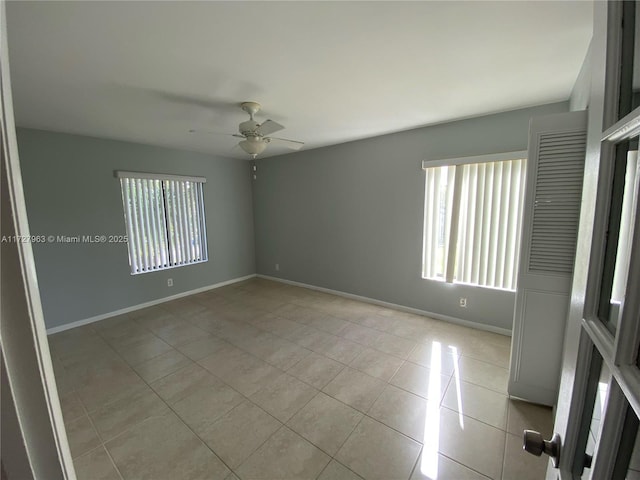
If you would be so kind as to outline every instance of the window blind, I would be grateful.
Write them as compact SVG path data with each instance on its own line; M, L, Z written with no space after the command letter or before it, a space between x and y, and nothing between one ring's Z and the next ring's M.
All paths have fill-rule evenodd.
M515 290L526 170L524 159L464 164L426 168L424 245L423 262L423 277L511 290Z
M136 274L207 261L206 229L204 215L203 182L191 177L186 180L179 180L175 175L167 179L154 178L141 178L140 174L126 176L127 172L119 172L128 240L129 261L132 274Z

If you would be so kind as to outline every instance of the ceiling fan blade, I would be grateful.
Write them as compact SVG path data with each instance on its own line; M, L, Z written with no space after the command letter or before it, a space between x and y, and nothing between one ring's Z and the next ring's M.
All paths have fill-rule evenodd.
M269 137L272 142L285 146L293 150L299 150L304 146L304 142L297 141L286 139L274 137Z
M285 127L272 120L265 120L257 129L257 133L262 136L266 136L277 131L284 129Z

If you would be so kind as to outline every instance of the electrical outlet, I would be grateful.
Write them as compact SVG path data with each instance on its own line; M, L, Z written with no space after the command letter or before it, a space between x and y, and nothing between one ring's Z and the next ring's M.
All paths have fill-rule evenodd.
M167 285L168 287L172 287L173 285L173 279L171 278L170 277L167 281Z
M459 306L463 308L467 308L467 298L465 297L460 297L459 302Z
M278 271L280 270L280 267L278 263L276 263L275 266L275 270Z

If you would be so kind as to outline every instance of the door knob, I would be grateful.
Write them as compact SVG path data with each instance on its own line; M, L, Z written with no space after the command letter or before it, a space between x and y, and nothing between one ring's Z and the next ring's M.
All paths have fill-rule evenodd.
M524 430L524 434L523 449L536 456L540 456L544 453L550 456L554 467L557 468L559 463L561 444L561 440L558 434L554 434L551 440L544 440L542 436L539 432L530 430Z

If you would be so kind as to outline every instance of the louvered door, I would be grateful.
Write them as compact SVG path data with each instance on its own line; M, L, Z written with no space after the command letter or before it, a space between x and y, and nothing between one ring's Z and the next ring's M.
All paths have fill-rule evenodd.
M510 374L508 390L510 395L538 403L552 405L556 400L561 364L563 339L574 263L584 170L586 138L586 112L574 112L531 119L527 171L527 183L523 216L522 241L514 315Z

